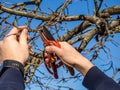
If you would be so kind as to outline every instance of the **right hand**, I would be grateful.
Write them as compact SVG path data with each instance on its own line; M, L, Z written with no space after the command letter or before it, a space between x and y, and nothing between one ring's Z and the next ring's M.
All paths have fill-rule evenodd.
M70 66L74 67L75 64L80 61L80 57L82 57L82 55L80 55L80 53L76 51L73 47L66 42L59 42L61 46L61 48L59 48L53 45L49 46L48 46L44 49L49 53L56 53L59 58L66 64Z
M83 76L85 76L89 69L94 66L88 59L83 56L77 51L69 44L66 42L59 42L61 46L61 48L59 48L53 45L49 46L48 46L45 48L46 52L50 53L54 53L57 54L57 55L63 62L64 63L72 67L75 67L79 72L83 74Z

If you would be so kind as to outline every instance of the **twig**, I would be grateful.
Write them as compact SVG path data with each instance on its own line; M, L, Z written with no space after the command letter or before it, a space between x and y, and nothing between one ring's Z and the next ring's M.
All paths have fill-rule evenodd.
M57 17L57 21L59 21L61 16L62 16L62 13L67 6L68 6L71 1L72 0L66 0L66 1L62 6L60 10L58 15L60 16Z
M9 9L11 9L21 6L26 5L30 5L35 3L35 1L33 0L29 2L24 2L15 4L9 7ZM0 14L4 13L4 11L0 11Z

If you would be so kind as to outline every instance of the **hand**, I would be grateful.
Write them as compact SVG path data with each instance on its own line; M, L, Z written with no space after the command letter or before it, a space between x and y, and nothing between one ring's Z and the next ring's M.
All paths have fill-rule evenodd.
M62 60L64 60L62 61L72 67L74 67L76 62L78 61L76 60L80 60L79 56L80 56L79 52L76 51L72 46L65 42L59 42L61 46L61 48L59 48L53 45L54 46L47 46L45 50L49 53L56 53L58 57Z
M74 67L85 76L87 72L93 65L89 60L84 57L70 45L66 42L60 42L61 46L61 48L59 48L55 46L48 46L44 49L49 53L56 53L59 58L66 64L70 66Z
M0 53L1 51L0 57L0 61L8 59L11 60L15 60L23 64L24 66L24 64L27 59L29 55L29 47L27 43L27 39L28 37L27 33L28 31L26 26L21 26L17 28L15 27L13 28L4 39L3 41L0 41ZM18 37L17 35L20 33L20 35ZM19 29L23 31L20 32Z

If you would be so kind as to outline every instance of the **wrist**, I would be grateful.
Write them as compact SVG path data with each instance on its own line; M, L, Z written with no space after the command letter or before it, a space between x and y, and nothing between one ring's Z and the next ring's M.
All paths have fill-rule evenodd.
M24 77L24 67L20 62L13 60L4 60L3 62L2 69L0 73L0 77L7 69L12 68L19 70Z
M15 61L23 65L24 67L24 62L25 60L21 58L10 57L8 58L9 57L4 57L3 59L2 57L2 62L3 62L7 60L11 61Z
M94 66L88 59L82 56L82 58L79 58L79 59L75 65L75 68L84 76L85 76L87 72L88 72L90 68Z

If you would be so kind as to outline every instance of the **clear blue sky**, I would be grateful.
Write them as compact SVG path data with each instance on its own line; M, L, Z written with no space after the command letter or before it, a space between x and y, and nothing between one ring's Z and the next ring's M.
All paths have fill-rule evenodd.
M106 43L106 45L110 46L111 50L111 52L112 58L108 57L106 57L105 53L101 52L98 59L96 61L92 62L102 70L104 70L108 67L102 65L109 63L108 62L110 61L113 60L115 61L113 63L115 67L113 68L117 68L119 67L120 69L120 61L119 54L118 52L120 51L120 47L116 47L112 44L110 43ZM85 1L87 0L71 0L73 1L72 4L70 4L68 8L69 8L70 12L68 13L71 15L75 15L86 14L93 15L94 7L93 0L88 0L88 2ZM41 5L41 9L45 11L49 12L51 11L47 8L50 8L54 10L66 0L43 0L43 3ZM67 86L74 88L74 90L88 90L86 89L82 86L82 81L83 77L82 77L77 80L72 80L66 83L59 83L60 85ZM104 1L103 5L101 9L106 8L106 4L107 6L108 7L116 5L120 5L120 0L104 0ZM57 85L58 83L58 81L54 79L55 80L50 81L50 80L41 81L45 83L45 82L47 83L43 85L47 85L49 84L53 86L53 87ZM76 22L73 22L67 23L67 27L70 29L71 29L77 25L80 21ZM20 2L27 1L29 0L3 0L3 1L12 2L10 3L16 2ZM40 89L38 85L31 85L31 90L43 90L41 89ZM44 66L45 65L41 65L40 68L40 70L48 75L49 75L49 72L48 74ZM65 76L69 75L68 73L67 75L63 69L59 69L60 76L61 75ZM114 37L117 42L120 43L120 34L118 34ZM38 21L34 21L34 23L32 23L32 27L35 28L38 23ZM112 70L106 72L107 75L111 76L113 72ZM90 47L94 44L91 43L94 43L94 40L92 40L88 47ZM22 25L24 25L25 24L23 20L21 24ZM64 88L65 89L59 89L62 90L69 90ZM85 54L86 57L88 57L90 56ZM27 87L26 90L29 90ZM38 40L38 44L39 46L39 42ZM0 0L1 2L2 0ZM36 74L37 76L37 73Z

